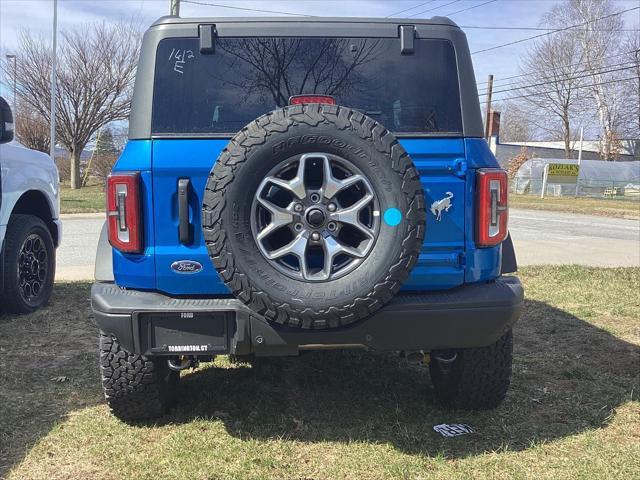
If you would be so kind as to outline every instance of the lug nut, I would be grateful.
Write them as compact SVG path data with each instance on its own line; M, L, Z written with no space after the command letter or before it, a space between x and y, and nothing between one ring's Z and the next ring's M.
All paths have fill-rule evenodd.
M312 202L316 203L320 200L320 196L316 193L312 193L314 194L311 194L310 198Z
M317 232L313 232L311 235L311 239L314 241L316 241L320 240L320 234Z
M301 212L303 209L304 208L302 204L298 203L294 205L294 211L299 212Z
M327 206L328 211L333 212L335 212L337 208L335 203L329 203Z
M335 231L337 227L336 223L334 222L329 222L327 226L327 228L331 231Z
M294 225L294 229L299 232L303 229L303 227L302 223L297 223Z

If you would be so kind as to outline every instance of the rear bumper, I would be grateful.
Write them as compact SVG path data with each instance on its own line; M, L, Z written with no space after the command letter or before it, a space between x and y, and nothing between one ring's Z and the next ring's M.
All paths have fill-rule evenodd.
M199 355L224 354L268 356L296 355L301 350L328 348L364 348L383 351L396 350L426 350L490 346L519 319L523 303L523 289L518 277L502 276L492 282L466 285L452 290L415 294L407 293L399 294L389 303L373 315L352 325L329 330L305 330L272 324L260 317L235 298L174 298L159 293L121 289L112 283L95 283L92 288L92 308L99 328L106 333L115 335L126 349L135 353L150 355L194 354Z

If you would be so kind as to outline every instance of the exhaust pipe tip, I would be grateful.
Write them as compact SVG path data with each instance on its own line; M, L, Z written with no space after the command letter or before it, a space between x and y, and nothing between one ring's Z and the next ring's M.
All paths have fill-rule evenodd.
M432 352L432 356L437 362L439 368L442 373L446 375L450 373L454 363L457 359L458 355L455 351L447 350L448 351Z

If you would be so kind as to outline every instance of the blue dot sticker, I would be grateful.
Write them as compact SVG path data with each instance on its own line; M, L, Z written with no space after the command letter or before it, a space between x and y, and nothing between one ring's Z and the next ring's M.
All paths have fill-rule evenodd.
M384 213L383 218L386 224L392 227L394 227L400 224L402 220L402 215L399 209L395 208L388 208Z

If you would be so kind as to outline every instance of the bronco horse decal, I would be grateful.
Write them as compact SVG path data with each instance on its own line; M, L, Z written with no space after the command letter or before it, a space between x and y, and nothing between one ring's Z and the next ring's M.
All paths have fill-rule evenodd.
M441 221L441 216L443 211L448 212L452 205L453 193L451 192L446 192L445 198L435 201L431 205L430 211L436 216L436 221Z

